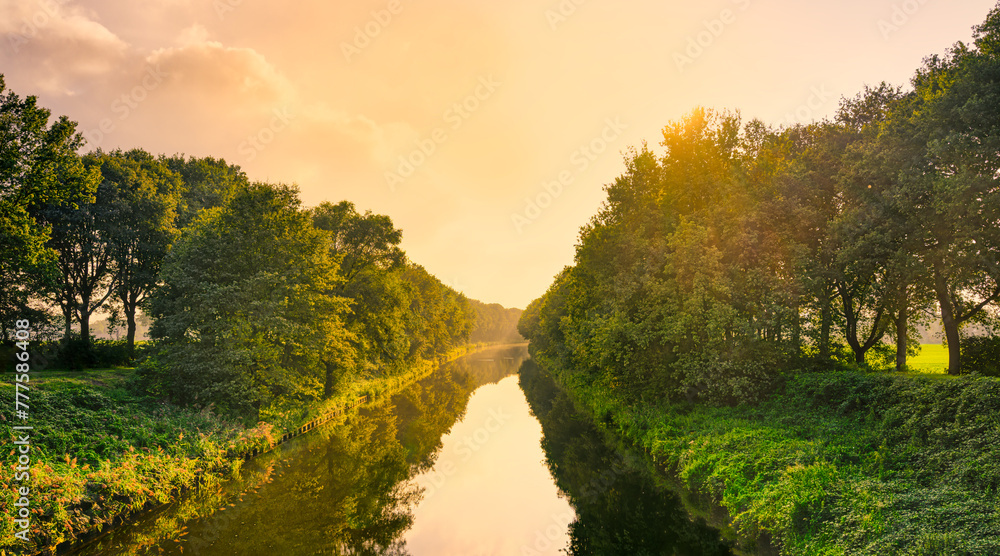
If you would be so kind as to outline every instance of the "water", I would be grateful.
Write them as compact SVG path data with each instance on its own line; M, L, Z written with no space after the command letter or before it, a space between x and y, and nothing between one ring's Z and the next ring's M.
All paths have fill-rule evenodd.
M427 378L392 397L296 439L246 464L239 478L217 489L202 489L78 552L82 554L294 555L337 554L440 556L595 554L729 554L717 531L688 518L676 496L633 457L609 447L591 422L575 410L564 394L528 360L525 347L507 347L481 352L447 364Z

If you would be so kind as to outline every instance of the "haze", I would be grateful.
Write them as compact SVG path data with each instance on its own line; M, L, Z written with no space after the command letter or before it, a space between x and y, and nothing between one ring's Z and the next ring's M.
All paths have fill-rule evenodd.
M621 151L644 141L657 145L661 127L699 105L740 110L744 119L759 118L770 124L804 123L833 115L840 99L883 80L904 85L925 56L943 51L956 40L967 40L995 3L991 0L940 1L858 0L810 3L789 1L717 0L711 2L576 0L522 0L511 2L412 0L267 2L262 0L32 1L0 0L0 70L12 90L78 122L90 149L141 148L157 153L221 157L244 168L251 179L298 184L306 205L348 199L360 208L390 215L404 233L403 249L442 281L476 299L521 307L544 292L555 273L572 260L576 232L599 209L605 185L622 172Z

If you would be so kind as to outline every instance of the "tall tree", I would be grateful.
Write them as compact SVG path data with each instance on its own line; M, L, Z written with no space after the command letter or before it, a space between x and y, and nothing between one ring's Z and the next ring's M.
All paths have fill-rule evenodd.
M918 319L930 303L927 271L920 240L919 223L914 219L913 200L903 182L903 170L910 160L920 156L910 137L902 137L893 132L893 121L912 104L914 94L904 94L900 88L883 83L877 87L868 87L856 97L843 101L837 119L855 137L846 151L840 176L846 190L859 201L855 210L853 246L847 254L855 260L867 261L880 267L882 284L881 301L888 331L896 343L896 370L905 370L913 319Z
M50 111L38 106L35 96L22 98L7 89L2 75L0 75L0 283L0 334L5 336L12 321L31 315L44 316L32 307L31 299L55 280L55 254L46 244L49 238L50 228L35 218L39 210L46 205L63 205L69 207L92 199L98 183L97 174L85 168L76 152L83 144L83 137L76 132L76 124L63 116L50 124Z
M1000 8L994 8L984 23L976 28L974 48L958 43L945 58L929 57L914 79L915 97L908 111L902 115L896 133L917 143L922 149L921 155L903 170L903 186L912 200L912 216L919 224L925 259L931 271L931 282L939 305L949 350L949 374L962 373L959 326L983 315L984 308L1000 299L1000 181L1000 128L996 116L1000 111L1000 53L996 46L1000 41Z
M151 372L169 396L180 403L216 404L220 409L256 420L262 410L281 398L320 396L323 378L319 370L333 343L342 344L346 333L341 318L347 309L346 300L336 294L340 280L329 254L329 234L314 227L309 213L301 208L295 188L256 183L239 189L223 207L205 211L185 229L163 264L161 275L164 284L150 296L150 312L156 319L152 332L164 346Z
M94 203L80 203L78 208L61 205L50 205L40 211L40 217L51 229L51 236L47 244L58 254L56 263L59 273L59 281L48 290L49 298L61 307L65 320L64 338L68 340L71 334L71 325L74 320L79 323L81 339L86 350L90 345L90 318L114 293L116 284L114 262L106 225L112 216L109 204L112 186L103 181L98 187ZM99 167L92 161L87 161L87 167L99 171Z
M405 356L409 343L403 329L407 299L397 271L405 265L405 255L399 247L403 233L394 227L390 217L369 212L359 214L352 203L344 201L337 204L323 203L311 210L314 226L329 233L329 248L331 257L338 263L338 274L341 279L338 293L349 299L352 311L344 317L353 341L353 350L336 349L325 360L324 395L330 398L348 369L367 363L376 371L383 365L390 365L399 361Z
M134 353L137 309L158 282L161 264L177 232L175 226L175 208L182 184L179 176L149 154L139 149L126 152L118 151L111 153L98 152L88 156L94 166L99 166L103 177L103 199L107 206L107 217L103 223L103 238L110 244L110 253L115 269L115 294L125 314L127 343L130 353Z

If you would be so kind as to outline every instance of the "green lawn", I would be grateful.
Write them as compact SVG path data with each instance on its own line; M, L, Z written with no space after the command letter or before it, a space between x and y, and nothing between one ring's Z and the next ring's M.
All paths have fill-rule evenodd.
M911 370L923 373L935 373L946 374L948 365L948 349L940 344L921 344L921 349L919 354L915 357L908 359L907 364Z
M33 385L47 387L77 386L84 385L106 387L121 386L134 375L135 368L118 367L116 368L90 369L79 371L54 370L34 371L30 372L30 380ZM5 374L8 383L14 381L10 378L11 374Z

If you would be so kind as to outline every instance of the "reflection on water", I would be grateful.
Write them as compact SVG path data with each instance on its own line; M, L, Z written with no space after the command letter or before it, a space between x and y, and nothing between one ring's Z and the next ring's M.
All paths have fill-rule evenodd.
M606 555L729 554L715 530L689 521L673 494L657 485L650 474L632 465L604 444L597 430L528 358L524 346L491 349L455 361L392 397L293 440L246 464L239 477L218 488L189 493L176 503L81 550L77 554L288 555L324 554L442 556L593 554Z
M423 499L414 511L415 523L406 536L406 546L413 556L512 554L555 555L568 543L567 525L575 517L567 501L559 496L558 490L544 463L544 454L541 447L541 427L531 414L516 376L509 376L498 383L481 387L470 398L465 418L454 426L443 438L443 446L432 469L414 480L424 491Z
M443 435L465 416L471 393L484 384L494 383L515 373L528 352L522 346L492 349L456 360L387 400L289 442L245 465L240 477L215 490L204 489L188 495L156 515L149 516L78 552L86 555L177 554L230 555L317 554L357 554L369 555L413 554L406 548L404 533L413 526L423 486L412 478L432 469L443 447Z
M520 369L520 381L534 414L541 423L544 433L543 443L549 467L560 489L567 494L578 517L570 526L570 555L729 555L730 550L717 531L701 521L692 522L676 494L665 484L663 478L650 471L641 456L625 455L607 445L604 438L589 417L576 410L567 395L533 361L526 361Z

